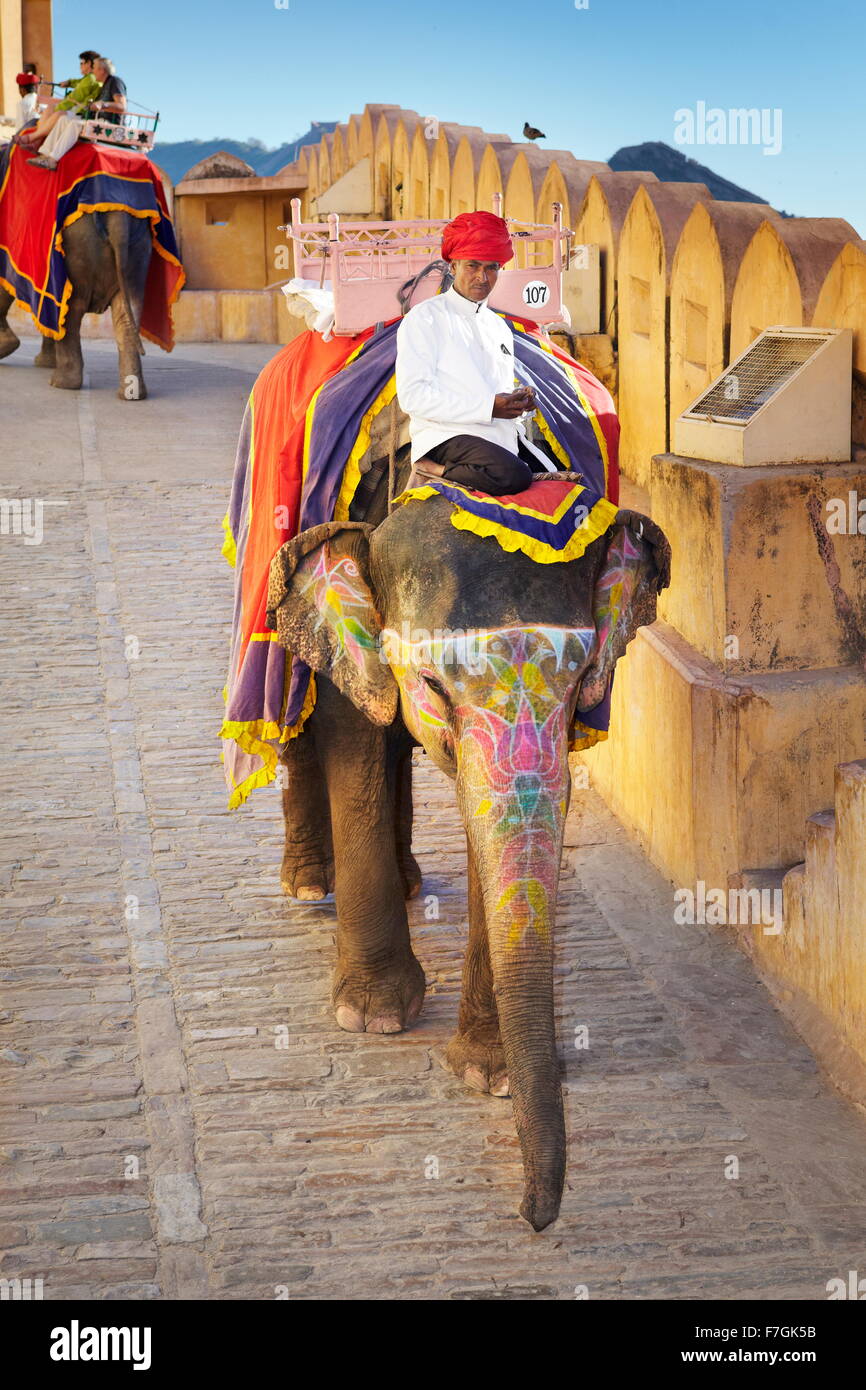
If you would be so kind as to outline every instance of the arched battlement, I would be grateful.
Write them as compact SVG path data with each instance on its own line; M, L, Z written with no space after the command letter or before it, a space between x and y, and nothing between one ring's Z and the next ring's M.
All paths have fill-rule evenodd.
M729 334L733 289L744 252L760 223L778 217L768 205L726 201L697 202L683 227L673 260L670 289L670 389L669 412L670 426L688 405L720 374L729 361Z
M759 226L744 253L734 288L731 315L730 350L731 360L740 355L763 329L774 325L797 326L810 324L826 274L844 245L858 238L855 230L845 219L823 218L775 218Z
M709 190L702 184L656 182L638 187L625 218L620 239L617 276L619 369L620 463L624 471L643 487L647 484L651 457L668 449L668 301L672 264L681 232L695 204L710 199Z

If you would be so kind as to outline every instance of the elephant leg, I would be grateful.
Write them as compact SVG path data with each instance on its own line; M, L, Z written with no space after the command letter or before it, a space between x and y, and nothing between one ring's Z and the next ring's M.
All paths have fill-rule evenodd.
M12 295L2 287L0 287L0 359L4 358L14 352L20 344L19 339L7 322L7 314L14 301Z
M43 336L41 340L41 345L39 351L34 359L34 365L40 367L53 369L56 365L56 340L48 337Z
M280 766L283 780L283 806L285 826L285 844L281 872L281 885L287 896L304 901L321 901L334 887L333 848L326 788L312 736L303 734L289 741L281 758Z
M322 676L317 683L317 707L310 721L328 792L334 851L337 918L337 957L332 996L337 1024L349 1032L398 1033L421 1013L425 988L424 973L412 950L394 835L395 806L390 784L385 729L374 725Z
M80 341L80 331L82 319L88 307L88 302L82 295L73 289L66 315L64 337L56 342L56 365L49 385L62 389L77 390L81 388L83 377L83 359Z
M472 848L467 840L469 936L463 969L462 989L457 1032L448 1045L445 1056L448 1066L468 1087L499 1097L508 1097L510 1092L495 996L482 891Z
M422 880L421 869L413 855L411 846L413 818L412 789L412 748L407 739L401 741L393 755L394 773L395 832L398 863L406 899L415 898L420 892Z
M118 350L119 378L118 396L122 400L134 401L146 399L147 391L142 372L139 337L125 292L121 286L111 300L112 321Z

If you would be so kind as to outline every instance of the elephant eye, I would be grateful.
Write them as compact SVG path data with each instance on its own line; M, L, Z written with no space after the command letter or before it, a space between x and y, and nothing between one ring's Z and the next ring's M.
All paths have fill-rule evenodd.
M421 678L431 691L443 699L448 699L447 692L437 678L427 673L421 672Z

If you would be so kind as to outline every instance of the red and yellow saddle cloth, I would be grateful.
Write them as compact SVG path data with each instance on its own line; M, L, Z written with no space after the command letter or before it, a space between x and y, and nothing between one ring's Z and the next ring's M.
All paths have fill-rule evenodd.
M169 352L174 344L171 308L185 280L159 173L144 154L79 141L60 161L54 172L27 164L30 151L14 144L0 186L0 282L31 315L43 335L61 340L72 286L67 274L63 245L63 231L86 213L117 210L150 220L153 249L146 283L140 333Z

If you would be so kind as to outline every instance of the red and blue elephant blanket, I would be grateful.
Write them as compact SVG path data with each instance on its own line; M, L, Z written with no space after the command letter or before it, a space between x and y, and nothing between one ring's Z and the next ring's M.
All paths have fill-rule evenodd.
M31 316L43 335L61 340L72 286L67 274L63 245L63 231L87 212L119 210L150 221L153 248L146 283L140 328L141 334L169 352L174 344L171 307L180 293L185 278L159 173L144 154L80 141L65 155L54 172L28 165L29 150L13 144L0 171L0 283Z

